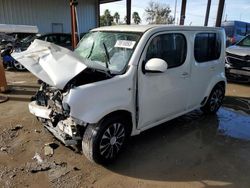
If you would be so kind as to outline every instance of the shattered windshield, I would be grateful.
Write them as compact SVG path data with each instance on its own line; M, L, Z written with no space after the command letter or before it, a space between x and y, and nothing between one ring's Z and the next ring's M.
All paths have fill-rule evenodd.
M85 59L89 59L92 65L87 65L93 67L97 66L102 67L112 73L119 73L123 71L127 64L130 58L141 35L140 33L116 32L101 32L91 32L85 35L78 45L75 51L79 56Z

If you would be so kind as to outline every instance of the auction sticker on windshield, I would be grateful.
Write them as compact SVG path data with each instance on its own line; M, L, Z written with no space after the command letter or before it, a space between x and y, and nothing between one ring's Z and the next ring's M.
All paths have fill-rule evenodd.
M136 41L124 40L117 40L117 41L114 47L120 48L124 48L133 49L134 45L135 45Z

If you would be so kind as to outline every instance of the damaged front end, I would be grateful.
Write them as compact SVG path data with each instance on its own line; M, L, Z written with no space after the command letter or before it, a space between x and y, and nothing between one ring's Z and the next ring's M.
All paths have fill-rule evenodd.
M70 114L70 107L64 100L69 94L71 89L73 89L79 86L108 79L112 77L105 67L98 65L88 59L81 58L78 54L65 48L44 41L36 40L29 46L28 50L18 53L14 53L12 56L28 70L41 80L41 86L39 90L33 98L31 103L29 105L30 112L36 116L50 132L67 146L77 145L82 139L85 128L87 124L82 121L77 119L73 119Z
M63 97L67 95L68 91L64 92L43 82L42 83L40 89L32 99L32 101L29 105L29 109L31 113L37 116L38 120L42 122L42 123L55 137L61 141L67 146L77 145L81 141L84 129L84 126L77 125L74 120L70 116L70 107L65 103L63 103Z

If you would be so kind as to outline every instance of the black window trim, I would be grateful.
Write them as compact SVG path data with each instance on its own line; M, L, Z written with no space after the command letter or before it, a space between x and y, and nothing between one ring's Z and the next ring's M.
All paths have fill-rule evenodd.
M195 55L195 42L197 35L202 34L215 34L217 35L215 36L220 38L220 33L215 31L205 31L203 32L199 32L195 33L194 37L193 46L194 44L193 49L193 55L196 62L200 64L200 63L204 63L214 61L220 59L222 52L221 48L222 46L221 40L220 39L219 50L220 52L218 58L206 60L207 61L198 61Z
M160 31L155 33L151 35L147 41L147 43L146 43L142 52L143 53L145 49L145 55L146 56L148 48L152 40L156 37L162 35L173 34L177 34L183 36L183 37L185 41L186 50L185 57L182 63L178 65L173 67L169 67L168 69L176 68L181 66L186 62L188 55L188 44L186 35L183 32L179 31L174 31L168 30L170 31ZM145 58L146 58L145 56L144 58L141 68L142 73L144 74L144 70L146 62Z

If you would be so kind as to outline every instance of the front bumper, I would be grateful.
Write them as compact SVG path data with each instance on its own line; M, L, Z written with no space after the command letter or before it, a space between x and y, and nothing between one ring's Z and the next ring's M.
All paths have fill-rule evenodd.
M33 101L29 103L29 109L30 113L31 113L36 116L42 118L46 119L50 119L50 116L52 112L52 109L48 109L47 107L37 105L36 102L37 101Z
M237 69L233 67L228 68L230 67L226 68L225 71L226 75L229 80L237 80L241 81L250 82L250 70L241 69Z
M249 82L250 80L250 60L249 60L245 57L238 56L234 54L229 54L227 57L226 55L225 70L226 75L229 80L236 80Z
M59 140L67 146L70 146L77 145L82 138L79 136L79 132L78 131L77 126L74 122L71 117L65 118L64 120L60 120L55 126L52 122L53 117L53 110L46 107L37 105L35 100L34 102L29 103L29 111L34 115L41 121L45 128L46 128Z

